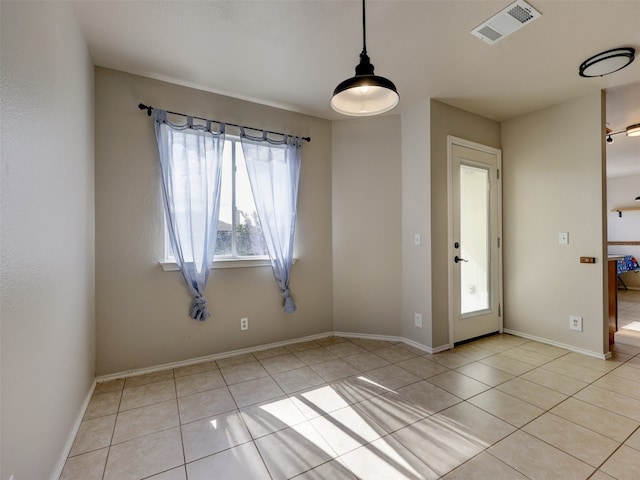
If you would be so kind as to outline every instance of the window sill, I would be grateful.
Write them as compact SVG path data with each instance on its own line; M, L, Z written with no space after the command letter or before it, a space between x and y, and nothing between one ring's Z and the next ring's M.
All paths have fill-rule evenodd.
M235 259L219 259L214 261L213 264L212 269L238 268L257 267L270 267L271 265L269 258L263 258L241 259L233 258ZM177 265L174 261L160 261L159 263L164 271L178 271L179 269ZM297 262L297 258L294 258L293 263Z

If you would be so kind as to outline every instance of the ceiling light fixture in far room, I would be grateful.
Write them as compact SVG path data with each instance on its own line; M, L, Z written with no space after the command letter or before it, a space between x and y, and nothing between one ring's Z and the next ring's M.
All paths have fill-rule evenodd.
M640 136L640 124L633 124L635 125L628 126L625 131L627 136L632 137Z
M582 77L599 77L613 73L626 67L634 61L635 57L635 49L630 47L621 47L602 52L591 57L584 61L579 67L579 75Z
M383 77L374 75L374 67L371 63L366 48L366 23L365 0L362 0L363 49L360 55L360 62L355 68L356 75L340 83L335 89L330 104L333 110L344 115L355 116L370 116L379 114L389 111L399 103L399 95L393 82Z
M609 144L614 143L613 135L617 135L621 133L625 133L629 137L636 137L640 136L640 123L628 126L626 129L613 132L611 129L607 128L605 133L606 141Z

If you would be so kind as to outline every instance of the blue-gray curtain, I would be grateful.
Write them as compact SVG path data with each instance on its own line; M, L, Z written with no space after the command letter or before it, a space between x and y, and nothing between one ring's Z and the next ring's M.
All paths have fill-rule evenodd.
M217 132L213 132L210 120L203 125L193 123L193 117L187 117L186 123L180 125L167 121L167 111L153 109L154 121L161 167L162 187L168 232L173 254L193 300L190 312L190 317L197 320L206 320L210 315L204 294L216 246L223 154L225 124L220 124Z
M258 137L249 135L245 130L241 128L241 142L253 195L274 275L284 300L284 310L288 313L296 312L296 307L289 288L291 270L293 263L293 252L296 218L298 187L302 148L302 138L287 136L278 141L269 139L266 132Z

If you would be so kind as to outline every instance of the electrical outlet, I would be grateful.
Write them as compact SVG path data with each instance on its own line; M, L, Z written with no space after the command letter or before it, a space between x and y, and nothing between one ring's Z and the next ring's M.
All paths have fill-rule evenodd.
M240 324L241 330L248 330L248 318L246 317L244 317L240 319Z
M419 328L422 328L422 316L420 313L416 313L415 312L414 317L415 326Z
M572 330L578 331L582 332L582 317L580 316L571 315L569 319L569 328Z

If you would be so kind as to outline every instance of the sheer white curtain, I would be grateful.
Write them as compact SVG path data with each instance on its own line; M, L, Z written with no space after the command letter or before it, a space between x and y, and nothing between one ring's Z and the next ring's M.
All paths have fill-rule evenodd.
M274 275L284 300L284 310L288 313L296 312L296 307L289 288L291 268L293 263L293 250L296 221L297 199L302 147L302 139L298 137L284 136L284 140L276 141L267 138L266 132L260 137L253 137L247 134L245 129L241 129L241 141L249 178L258 214Z
M220 124L218 132L213 132L210 120L203 125L194 124L192 117L188 117L185 124L179 125L167 121L167 111L153 109L154 121L160 160L165 211L170 242L176 262L185 280L188 289L193 298L189 317L198 320L204 320L210 317L204 294L215 250L217 234L224 139L224 124Z

